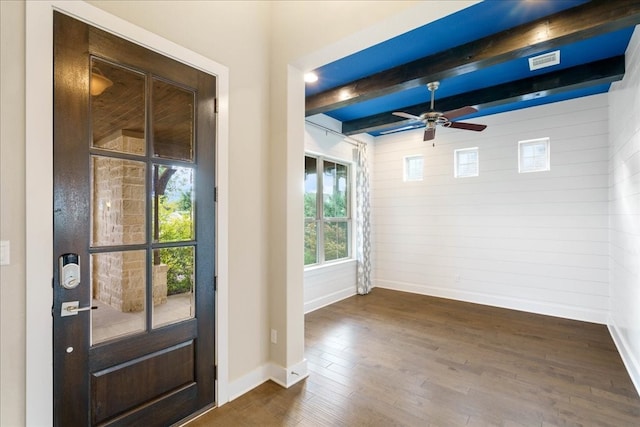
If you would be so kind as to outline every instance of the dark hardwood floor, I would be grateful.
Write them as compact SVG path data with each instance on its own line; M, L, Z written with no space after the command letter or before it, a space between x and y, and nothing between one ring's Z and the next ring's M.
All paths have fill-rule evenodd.
M640 426L640 399L627 373L605 326L375 288L370 295L352 297L306 315L306 352L310 373L307 379L287 390L269 381L249 393L188 423L189 427L214 426L580 426Z

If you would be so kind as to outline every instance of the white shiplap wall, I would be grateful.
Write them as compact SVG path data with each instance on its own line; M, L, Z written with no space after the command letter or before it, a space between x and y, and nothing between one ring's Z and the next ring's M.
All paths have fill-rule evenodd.
M375 220L374 273L376 286L601 323L606 323L608 304L608 96L603 94L594 96L470 120L489 125L483 133L438 128L435 147L422 141L422 131L405 132L377 138L375 144L372 208ZM519 174L517 161L518 141L549 136L551 143L551 171ZM457 179L453 177L453 150L479 146L479 177ZM424 154L424 180L420 182L403 182L403 156Z
M640 30L637 26L626 53L626 72L623 81L613 84L610 93L610 241L611 318L609 322L610 330L636 388L640 391Z
M304 309L305 313L309 312L356 294L356 261L352 259L328 264L322 266L306 268L304 274ZM307 123L305 127L305 151L312 154L321 155L334 160L340 160L351 163L354 159L353 152L355 145L345 141L344 137L321 129ZM341 130L341 123L327 116L317 115L307 119L330 129L337 131ZM365 135L357 137L359 141L370 143L372 139ZM355 179L354 168L352 166L352 180ZM371 144L368 144L369 154L371 156Z

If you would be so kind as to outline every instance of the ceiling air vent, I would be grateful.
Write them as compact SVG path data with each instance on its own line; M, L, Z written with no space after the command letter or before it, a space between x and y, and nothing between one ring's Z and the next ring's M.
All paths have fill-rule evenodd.
M531 71L559 64L560 62L560 50L555 51L533 57L528 58L529 63L529 67Z

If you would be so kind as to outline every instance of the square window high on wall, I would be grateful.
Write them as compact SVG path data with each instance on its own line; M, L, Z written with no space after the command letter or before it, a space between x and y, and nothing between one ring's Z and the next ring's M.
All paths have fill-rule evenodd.
M537 172L550 170L550 142L549 138L541 138L537 139L519 141L518 146L518 151L519 173Z
M404 168L403 178L405 182L412 181L423 181L423 176L424 158L422 155L404 156Z
M454 175L456 178L471 177L479 176L479 158L478 147L459 149L454 151Z

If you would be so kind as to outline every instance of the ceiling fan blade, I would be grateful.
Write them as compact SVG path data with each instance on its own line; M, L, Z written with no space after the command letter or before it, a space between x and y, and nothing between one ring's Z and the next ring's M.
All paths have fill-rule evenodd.
M482 131L487 127L486 125L470 123L462 122L450 122L448 126L447 127L467 130L478 131Z
M413 115L408 113L400 112L392 112L393 115L405 118L415 120L420 120L422 119L418 116Z
M435 128L426 128L424 134L423 141L433 140L435 137Z
M461 108L453 110L443 113L443 116L450 120L452 120L458 117L464 116L467 115L472 114L478 111L476 107L466 106Z

